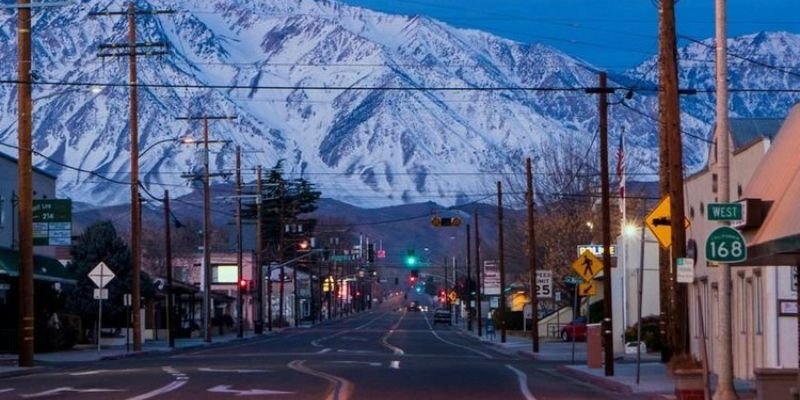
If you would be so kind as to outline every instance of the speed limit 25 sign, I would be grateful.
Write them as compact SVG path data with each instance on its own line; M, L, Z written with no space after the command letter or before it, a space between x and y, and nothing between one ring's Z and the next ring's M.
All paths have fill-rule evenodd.
M552 271L548 270L537 270L536 273L536 288L537 298L552 298L553 294L552 285Z
M745 241L740 232L733 228L726 226L722 226L712 231L707 238L705 252L707 261L726 263L740 262L746 260L747 256L747 250Z

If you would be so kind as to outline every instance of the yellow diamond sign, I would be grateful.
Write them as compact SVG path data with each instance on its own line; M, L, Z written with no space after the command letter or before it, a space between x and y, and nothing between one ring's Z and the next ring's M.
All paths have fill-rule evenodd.
M597 275L603 268L602 262L589 250L585 250L572 264L573 270L586 281L591 281L593 277Z
M597 293L597 289L594 281L590 281L592 282L585 282L580 284L579 287L579 292L578 292L580 296L595 296Z
M645 223L653 234L656 237L662 248L667 249L671 246L672 241L671 232L671 200L669 194L668 196L663 197L656 207L646 216ZM689 219L685 219L685 228L689 227L690 223Z

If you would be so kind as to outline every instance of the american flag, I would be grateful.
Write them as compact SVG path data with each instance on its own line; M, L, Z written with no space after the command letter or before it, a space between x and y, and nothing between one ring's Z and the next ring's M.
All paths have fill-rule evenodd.
M625 173L624 146L624 132L620 134L619 140L619 144L617 152L617 168L616 172L619 183L619 203L620 211L624 213L625 209L625 186L626 182Z

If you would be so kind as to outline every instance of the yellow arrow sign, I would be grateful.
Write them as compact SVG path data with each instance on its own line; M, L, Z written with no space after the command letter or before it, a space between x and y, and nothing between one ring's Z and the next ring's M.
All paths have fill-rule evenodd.
M594 283L594 281L589 281L591 282L585 282L580 284L579 287L579 295L582 296L595 296L597 291L597 289Z
M666 195L652 211L645 217L645 223L653 234L656 237L662 248L667 249L671 246L672 241L671 232L671 200L669 195ZM685 218L685 228L688 228L690 224L689 218Z
M593 277L597 275L603 268L602 262L589 250L585 250L572 264L573 270L582 277L584 281L591 281Z

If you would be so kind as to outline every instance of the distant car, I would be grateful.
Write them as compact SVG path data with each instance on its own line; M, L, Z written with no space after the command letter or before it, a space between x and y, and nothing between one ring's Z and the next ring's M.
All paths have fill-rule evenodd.
M415 302L411 302L407 307L407 311L418 312L420 312L421 311L420 306Z
M560 332L560 337L563 342L578 341L585 341L587 333L587 321L585 317L578 317L563 327Z
M439 323L443 323L449 325L451 324L451 312L448 310L443 309L439 309L434 312L433 319L434 326L435 325Z

